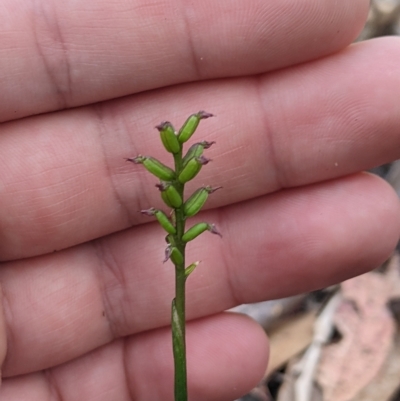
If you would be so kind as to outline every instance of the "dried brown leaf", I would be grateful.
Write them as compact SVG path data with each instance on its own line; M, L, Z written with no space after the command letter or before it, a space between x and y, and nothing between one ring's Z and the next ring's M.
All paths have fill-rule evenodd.
M270 350L270 357L265 377L305 349L312 342L313 328L316 315L314 311L312 311L294 316L284 321L272 331L267 334L269 334Z
M325 347L323 351L318 373L317 380L323 391L325 401L349 401L367 384L371 381L378 372L385 360L391 346L395 329L395 325L386 305L392 293L392 287L390 281L383 275L375 273L369 273L342 283L343 300L336 313L334 318L336 326L342 337L339 342Z
M359 393L350 401L388 401L392 400L400 385L400 336L398 332L395 342L390 350L388 357L378 375Z

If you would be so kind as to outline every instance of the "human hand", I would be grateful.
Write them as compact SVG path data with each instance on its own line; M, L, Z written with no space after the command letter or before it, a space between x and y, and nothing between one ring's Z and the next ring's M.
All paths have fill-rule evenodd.
M173 370L169 318L173 287L173 266L163 264L163 231L136 211L161 204L152 177L123 159L144 152L169 163L153 127L165 118L179 126L189 114L204 108L218 116L201 124L197 137L218 142L206 154L214 160L211 168L204 168L194 184L221 185L225 188L209 198L205 219L217 223L224 239L205 234L189 248L189 260L203 260L188 282L188 363L190 400L232 400L250 389L264 373L268 350L263 330L247 318L222 311L235 305L290 295L327 286L376 267L389 255L399 238L399 201L390 187L377 177L357 172L399 158L400 88L398 39L386 38L347 47L363 27L369 1L263 1L147 2L143 0L107 3L88 0L81 4L74 2L36 2L8 3L3 7L1 45L2 98L0 139L1 185L0 208L1 240L0 245L3 318L0 322L0 353L3 358L0 401L102 400L172 400Z

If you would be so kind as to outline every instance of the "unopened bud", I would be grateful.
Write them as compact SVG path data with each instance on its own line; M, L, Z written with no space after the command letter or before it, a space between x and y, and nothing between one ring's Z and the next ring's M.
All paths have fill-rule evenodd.
M185 269L185 277L187 278L195 269L199 264L200 262L198 261L191 264L191 265L186 268Z
M149 216L155 216L158 221L163 228L170 234L175 234L176 230L167 216L163 211L153 208L151 208L146 210L142 210L141 213L146 215Z
M153 157L143 156L140 155L134 158L129 158L125 159L136 164L141 164L151 173L160 179L166 181L170 181L175 179L175 172L170 168L166 166Z
M197 128L201 119L205 119L213 116L213 114L205 112L206 111L199 111L199 112L188 117L188 118L180 130L178 135L178 139L180 143L183 143L189 140Z
M181 145L178 140L177 136L173 127L171 123L167 121L165 121L156 126L160 133L161 140L166 150L171 153L175 154L179 152L181 148Z
M183 258L182 253L175 247L170 245L166 248L165 252L165 256L164 263L169 259L176 265L182 264L183 262Z
M202 166L208 163L208 162L212 160L202 156L201 156L190 159L181 172L178 177L179 182L183 184L189 181L195 177L200 171Z
M188 242L194 239L201 234L207 230L214 234L218 234L221 238L223 236L219 233L214 224L210 224L203 222L201 223L197 223L186 232L184 234L181 239L185 242Z
M156 186L161 192L161 196L166 205L172 208L179 208L182 204L183 203L182 198L176 189L172 184L164 182L160 182L162 183L156 184Z
M213 140L212 142L202 141L203 142L196 143L191 146L182 160L182 165L185 166L190 159L201 156L205 148L206 149L207 149L212 146L215 142Z
M208 197L208 195L212 193L221 188L222 187L217 187L213 188L208 186L197 189L184 204L184 212L187 217L191 217L198 213L201 209L205 203Z

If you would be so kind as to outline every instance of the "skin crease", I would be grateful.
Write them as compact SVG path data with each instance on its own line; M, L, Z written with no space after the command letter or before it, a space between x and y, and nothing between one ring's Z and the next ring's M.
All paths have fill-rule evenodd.
M173 296L173 274L170 263L163 265L163 230L137 210L162 206L153 176L123 159L142 153L170 162L154 127L166 118L179 127L190 113L203 109L217 116L202 122L193 140L217 141L206 153L213 160L189 186L188 193L203 184L224 186L207 201L207 210L192 220L216 223L224 238L205 233L188 247L188 260L202 261L188 282L188 354L190 401L236 399L253 387L264 373L268 357L268 342L262 330L248 318L223 311L235 305L286 296L330 285L375 268L391 254L400 235L400 211L398 197L381 179L359 171L399 158L399 39L384 38L349 46L364 26L369 1L318 0L188 2L155 1L105 2L90 0L86 2L9 2L1 9L0 114L0 234L1 282L0 347L3 383L0 389L0 401L172 400L172 356L169 323L170 303Z

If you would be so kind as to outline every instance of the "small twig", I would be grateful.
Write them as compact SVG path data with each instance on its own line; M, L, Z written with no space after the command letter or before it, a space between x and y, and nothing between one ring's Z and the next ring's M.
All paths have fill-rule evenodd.
M302 358L296 365L295 369L298 376L294 384L295 394L295 401L310 401L315 373L320 358L322 346L328 342L334 327L333 318L335 312L341 300L341 295L338 291L329 301L318 317L314 325L314 331L313 340L309 347L304 354Z

